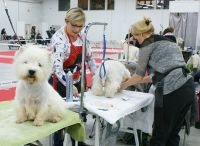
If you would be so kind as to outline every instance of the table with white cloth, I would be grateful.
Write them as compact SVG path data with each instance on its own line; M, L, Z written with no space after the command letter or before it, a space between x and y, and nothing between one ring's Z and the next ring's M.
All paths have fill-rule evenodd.
M85 93L84 100L84 107L90 112L95 115L96 115L95 132L95 146L99 146L100 145L99 138L99 123L100 117L107 121L108 123L113 124L122 118L123 118L128 115L135 113L137 118L135 119L136 123L145 122L147 129L141 129L144 130L149 131L150 127L152 127L153 119L153 111L151 110L147 110L147 111L143 113L146 115L141 115L144 114L140 112L141 107L142 108L153 104L154 96L153 94L133 91L124 90L115 94L114 98L109 98L102 96L97 96L93 95L90 91ZM141 124L134 124L133 122L133 128L135 128L134 131L138 131L136 129L142 128ZM134 132L135 137L136 141L136 146L139 146L138 138L137 136L137 132ZM139 118L139 120L136 119ZM140 115L137 114L142 114ZM139 127L136 126L138 125Z

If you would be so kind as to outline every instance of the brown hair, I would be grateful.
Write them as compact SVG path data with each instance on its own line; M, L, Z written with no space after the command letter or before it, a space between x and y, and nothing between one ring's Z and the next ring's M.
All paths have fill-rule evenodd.
M167 33L173 33L174 32L174 28L171 26L170 26L163 31L163 35L165 35Z

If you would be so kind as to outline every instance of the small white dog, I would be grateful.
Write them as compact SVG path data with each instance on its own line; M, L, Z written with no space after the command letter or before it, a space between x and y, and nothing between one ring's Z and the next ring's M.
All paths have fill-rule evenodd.
M128 61L135 62L139 61L138 60L139 52L139 48L136 47L130 44L128 47L128 45L126 41L122 43L122 46L124 50L125 59L127 60L128 56L127 52L128 54L128 48L129 50L129 57Z
M130 73L122 63L118 61L114 60L108 60L104 62L106 63L105 64L106 74L105 78L101 79L99 76L99 74L100 68L98 68L93 77L92 92L95 95L100 96L104 95L107 97L113 97L115 93L117 93L119 88L120 88L121 83L125 81L131 77L130 74Z
M20 123L24 122L28 120L34 121L34 126L42 126L46 120L47 121L55 123L59 121L63 118L65 110L67 107L66 102L62 98L52 87L48 82L48 79L52 70L51 57L50 53L45 49L38 48L37 46L28 46L26 47L21 47L19 51L16 53L15 64L16 68L16 72L19 82L16 91L15 103L16 105L16 123Z

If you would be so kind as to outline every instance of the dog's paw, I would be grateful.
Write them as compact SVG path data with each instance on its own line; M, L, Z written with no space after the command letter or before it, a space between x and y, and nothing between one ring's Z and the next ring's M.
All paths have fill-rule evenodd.
M43 120L39 120L35 119L33 123L34 126L41 126L45 123L44 122Z
M26 117L19 117L21 118L17 117L16 119L16 123L19 123L17 124L22 123L28 120L27 119Z
M116 92L115 90L115 92L110 90L106 90L105 95L105 97L111 98L114 97L114 96Z
M56 123L60 121L62 119L59 117L54 117L52 118L47 121L54 123Z
M105 97L109 98L113 98L114 96L114 94L105 94Z
M28 120L33 121L35 118L35 116L28 116Z

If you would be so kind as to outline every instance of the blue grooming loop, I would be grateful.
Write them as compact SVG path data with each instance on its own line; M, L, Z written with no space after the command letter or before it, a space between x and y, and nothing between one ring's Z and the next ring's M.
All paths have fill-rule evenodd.
M106 75L105 62L106 48L106 44L105 31L105 27L104 25L104 29L103 42L103 51L102 62L100 66L100 68L99 75L101 80L103 80L104 79Z

